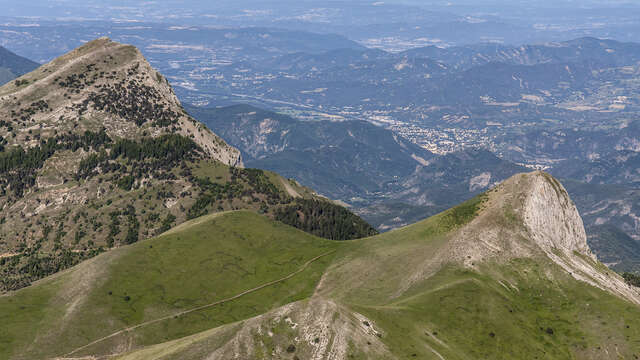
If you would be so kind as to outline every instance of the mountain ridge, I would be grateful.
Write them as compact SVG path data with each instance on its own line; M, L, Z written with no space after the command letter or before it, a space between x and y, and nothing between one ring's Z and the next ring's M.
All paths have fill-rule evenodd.
M633 341L640 333L633 325L640 316L640 292L594 259L587 245L579 215L561 184L544 172L517 174L485 194L421 222L369 238L339 243L319 239L245 210L201 218L154 239L124 247L115 252L103 254L75 268L0 298L0 318L5 318L8 331L0 335L10 346L9 359L40 358L68 353L76 357L116 356L123 359L291 358L328 359L400 359L408 357L462 359L470 357L528 359L544 355L556 359L605 359L630 358L640 350ZM21 323L26 337L15 338L17 322L9 313L24 298L46 291L52 292L41 301L60 308L47 310L49 318L37 318ZM185 256L198 262L210 257L222 263L203 266L223 266L213 282L191 281L210 271L196 267L188 275L162 276L160 268L175 269ZM214 253L223 248L230 261L241 261L242 267L250 272L245 281L234 280L240 275ZM266 287L234 300L229 304L196 310L217 299L226 299L265 283ZM145 273L144 283L124 279L133 269ZM98 330L82 318L112 319ZM218 288L214 297L193 290L204 286ZM185 242L189 244L178 257L168 250ZM302 268L281 286L271 283ZM25 348L33 336L43 346ZM73 304L59 300L73 293ZM86 271L90 265L107 272ZM64 327L55 320L64 316ZM256 268L255 261L266 261ZM173 302L176 296L186 300Z
M583 53L589 53L589 60L601 65L612 66L630 65L638 60L640 55L640 47L637 43L627 42L620 42L613 40L590 37L583 37L563 42L555 42L531 45L513 46L492 43L444 48L432 46L408 50L402 53L409 56L426 56L446 63L454 67L462 69L494 62L501 62L514 65L537 65L547 63L570 63L587 61Z

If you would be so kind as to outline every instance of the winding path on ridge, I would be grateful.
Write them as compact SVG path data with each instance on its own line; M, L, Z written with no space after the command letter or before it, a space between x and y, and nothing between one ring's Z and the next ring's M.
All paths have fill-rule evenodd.
M215 302L179 312L171 315L145 322L126 328L120 330L104 337L97 339L90 343L75 349L56 359L64 359L78 352L103 341L127 332L152 324L181 316L197 311L235 300L243 296L251 293L287 280L307 269L310 265L321 258L333 253L337 250L334 250L329 252L319 255L309 260L297 270L282 278L268 282L225 299L219 300Z

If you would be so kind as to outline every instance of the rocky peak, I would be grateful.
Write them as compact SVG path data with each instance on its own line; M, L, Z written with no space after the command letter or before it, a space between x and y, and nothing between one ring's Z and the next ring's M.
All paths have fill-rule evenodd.
M558 249L565 253L577 252L584 255L593 256L587 244L587 239L583 223L576 207L561 183L550 175L543 172L535 172L527 175L526 197L523 207L523 217L524 223L536 244L545 250Z
M102 251L150 237L190 217L213 209L224 210L227 204L194 206L208 183L198 182L193 169L215 169L230 179L226 198L234 199L233 206L260 206L258 197L238 199L238 192L277 197L277 191L264 194L252 180L265 178L264 173L246 172L241 169L240 153L186 113L166 79L154 70L135 47L102 38L90 42L0 87L0 257L10 257L17 260L0 264L0 292L27 286L29 282L62 269Z
M549 174L539 171L530 173L516 175L499 186L498 194L510 198L514 210L522 221L524 232L518 235L529 241L524 247L528 248L528 254L520 253L512 254L516 256L530 256L537 251L531 249L540 248L545 255L575 278L612 293L640 305L640 294L632 288L617 274L598 261L589 248L583 223L576 207L561 183ZM517 238L516 232L510 237Z
M34 138L46 138L61 132L80 133L105 128L109 137L135 139L146 136L154 137L169 133L176 133L191 138L211 157L228 165L241 166L240 153L186 113L166 79L152 67L135 47L118 43L105 37L90 42L0 88L0 118L9 119L11 126L6 128L9 132L0 131L10 144L30 145Z
M473 268L475 263L487 260L502 262L517 258L541 259L546 257L558 265L574 278L636 303L640 304L640 293L631 288L621 277L598 261L589 248L583 222L575 205L560 182L547 173L537 172L517 174L503 182L487 193L477 217L452 235L452 239L439 257L462 262L467 266Z

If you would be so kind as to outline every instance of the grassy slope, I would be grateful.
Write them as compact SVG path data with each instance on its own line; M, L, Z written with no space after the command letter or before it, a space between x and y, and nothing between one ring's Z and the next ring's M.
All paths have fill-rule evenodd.
M341 244L315 237L249 212L234 212L213 217L205 222L198 218L192 226L184 225L180 230L102 255L64 273L44 280L35 285L0 298L0 321L3 325L0 331L0 358L39 358L64 354L91 341L126 327L226 298L269 281L281 278L296 270L313 257L333 250ZM108 340L86 349L86 353L103 353L115 346L130 341L140 345L148 345L181 337L263 313L275 307L309 296L332 256L327 256L312 264L308 269L285 282L268 287L228 303L148 326ZM107 268L98 278L91 278L90 265L96 262ZM85 286L77 304L71 290L77 286Z
M474 270L456 265L447 265L434 271L401 292L403 281L447 244L447 235L473 218L473 214L483 204L483 198L479 197L453 209L414 225L371 238L347 242L339 251L323 283L322 295L335 299L374 321L376 328L382 331L382 341L397 358L444 359L632 359L640 353L640 308L575 279L546 258L516 259L503 263L488 262L481 264ZM204 332L172 342L157 345L129 355L125 359L178 359L188 354L190 358L205 359L212 349L225 343L239 328L233 325ZM356 349L351 349L349 359L368 358ZM273 346L287 347L284 343Z
M383 234L368 241L359 240L351 243L357 247L344 257L336 259L337 265L326 278L325 286L334 281L334 290L327 292L374 321L384 332L383 341L398 358L416 358L440 359L439 355L446 359L592 359L619 358L630 359L640 355L640 326L640 308L596 288L576 280L543 255L529 259L515 259L506 263L484 262L472 269L455 264L438 263L439 252L456 233L450 232L471 220L476 210L484 205L481 196L417 224ZM517 226L509 212L491 221L499 222L503 228ZM411 276L418 280L406 282Z
M131 358L178 358L189 353L189 358L204 358L240 329L233 322L309 295L322 273L327 272L320 295L334 299L371 319L382 332L381 340L399 358L447 359L632 359L640 353L640 308L574 279L547 258L514 259L503 263L485 262L472 269L449 265L429 271L429 262L446 245L451 232L471 220L484 199L480 197L415 225L367 239L338 243L324 241L248 213L232 213L198 224L189 223L159 238L134 245L112 263L108 280L91 291L86 309L98 309L85 312L86 320L78 323L74 336L86 338L73 340L76 346L111 330L93 328L91 324L103 318L99 311L103 308L117 323L114 329L220 298L291 272L313 256L338 247L334 259L326 258L281 286L265 289L233 303L147 328L135 333L134 340L139 345L157 344L131 354ZM64 274L0 300L0 314L23 310L32 318L26 323L5 318L13 334L33 328L33 324L51 318L52 308L37 305L52 302L53 294L64 285ZM212 243L221 254L235 254L240 257L216 256L214 262L224 275L211 282L224 286L224 294L211 294L216 288L207 281L214 273L204 260L211 259ZM405 287L403 282L419 268L425 268L425 276ZM34 305L19 310L18 302L27 299ZM353 348L353 358L368 358ZM95 346L86 353L100 353L105 350ZM192 250L183 245L188 240L190 245L205 244ZM259 272L239 270L234 263L245 269L265 269ZM214 240L193 240L205 234ZM186 250L194 258L184 262ZM125 293L133 299L129 302L122 301ZM186 284L181 271L189 274ZM217 329L219 324L232 324ZM103 295L112 290L112 297ZM273 246L258 248L272 242ZM100 346L113 347L113 343Z
M372 319L378 320L375 315L380 312L374 306L380 304L391 296L405 277L423 260L431 256L446 243L448 232L461 226L472 219L475 213L482 205L485 196L479 196L456 207L417 224L369 238L343 242L335 257L334 264L323 281L322 296L337 299ZM225 343L220 338L228 337L240 328L226 328L211 330L173 342L161 344L128 354L122 359L178 359L182 358L205 359L213 348ZM368 359L360 349L352 348L349 359ZM373 306L373 314L368 314L359 305ZM286 348L290 342L280 344L276 342L273 346ZM266 327L272 327L273 323L266 318ZM402 340L402 333L398 333L396 339ZM263 341L275 340L265 336ZM302 337L295 333L291 337Z
M448 240L447 235L450 231L456 229L473 219L475 213L481 207L485 197L480 195L458 206L415 224L370 238L352 241L348 243L348 248L343 249L336 261L336 265L330 274L331 283L326 284L328 296L345 299L349 303L353 299L358 299L370 303L382 302L395 294L402 285L404 279L427 260L431 259ZM332 289L331 282L338 286Z
M376 325L384 330L383 340L394 354L406 359L414 354L419 358L438 359L433 349L447 359L594 359L617 358L631 359L640 354L640 326L640 308L583 283L577 282L550 261L517 260L506 264L485 264L478 273L458 267L447 267L431 277L409 295L371 305L368 301L352 304L353 309L376 321Z
M473 217L473 210L483 205L481 196L417 224L384 234L367 241L358 240L352 243L355 247L350 253L336 260L338 264L326 278L325 286L334 281L334 289L328 292L329 296L340 298L354 310L372 319L384 334L382 340L398 358L440 359L439 355L446 359L592 359L618 358L632 359L640 353L640 308L605 292L576 280L545 256L526 259L515 259L505 263L485 262L473 269L451 264L440 267L434 262L452 234L449 230L458 228ZM419 274L418 280L405 286L402 282L413 274ZM503 226L509 227L509 217L505 212Z
M118 231L113 238L115 245L125 244L131 224L131 218L123 213L130 204L136 210L135 219L140 223L136 239L145 239L155 236L162 228L169 215L175 216L175 220L165 225L170 226L184 222L199 196L200 190L198 186L190 186L180 181L168 181L127 191L118 187L108 190L112 174L100 175L89 181L72 181L59 185L58 189L70 189L77 185L83 186L88 189L86 193L77 187L74 191L81 196L98 193L101 189L104 193L98 198L90 198L87 203L63 205L30 217L23 217L17 212L0 215L5 224L0 227L0 252L21 253L12 247L2 251L3 240L10 243L26 237L28 245L31 237L37 237L42 247L31 255L17 256L15 260L22 259L24 264L31 259L39 259L46 255L56 256L54 247L59 240L62 248L76 251L77 261L82 260L79 255L100 247L108 248L107 239L114 228ZM207 160L200 160L189 165L193 170L194 177L209 179L212 183L223 184L229 182L242 189L245 194L232 193L230 199L227 192L220 198L201 210L205 213L243 209L260 212L268 198L265 193L244 179L238 178L232 181L231 168L221 163ZM268 215L273 217L276 208L295 203L284 185L285 181L295 194L309 199L317 197L311 190L289 181L272 172L264 171L264 178L273 185L279 194L282 204L268 204ZM4 274L8 280L12 276L18 277L26 275L20 272L21 264L9 268L8 258L4 264L0 259L0 280ZM38 204L35 200L42 196L42 192L32 192L24 197L32 204ZM50 226L51 230L48 236L38 233L38 227L43 224ZM171 171L179 178L180 169L176 167ZM28 213L35 211L32 205L23 210ZM110 215L116 211L122 212L115 219ZM69 157L74 157L73 153L69 152Z

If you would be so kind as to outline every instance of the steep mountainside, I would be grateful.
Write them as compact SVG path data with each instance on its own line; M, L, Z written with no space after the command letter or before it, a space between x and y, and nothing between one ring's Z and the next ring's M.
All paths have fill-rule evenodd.
M103 254L66 272L0 298L2 356L10 359L73 358L115 355L120 359L403 359L410 358L433 359L632 359L639 355L640 292L596 260L589 249L581 219L561 183L543 172L516 175L483 195L419 223L367 239L339 243L322 240L248 212L235 212L204 217L184 224L159 237Z
M15 54L1 46L0 47L0 86L12 80L37 68L40 65L30 60Z
M1 133L8 145L23 144L30 146L36 145L39 139L70 132L81 134L86 131L99 132L103 129L108 136L136 139L146 135L157 136L168 133L176 133L190 138L213 158L229 165L241 165L240 153L188 116L175 96L166 79L152 68L135 47L121 44L103 38L91 42L43 66L0 89L1 115L5 120Z
M110 248L132 243L165 231L175 224L215 211L242 209L251 209L299 226L317 235L339 240L370 235L376 231L351 213L318 197L310 190L270 172L243 168L239 152L185 112L165 78L150 66L135 47L121 44L103 38L91 42L0 88L0 275L0 291L19 288L41 277L58 271ZM298 207L305 200L317 200L307 207L306 222L283 215ZM337 215L341 221L335 230L327 231L326 223L336 224ZM323 214L317 208L327 209Z

